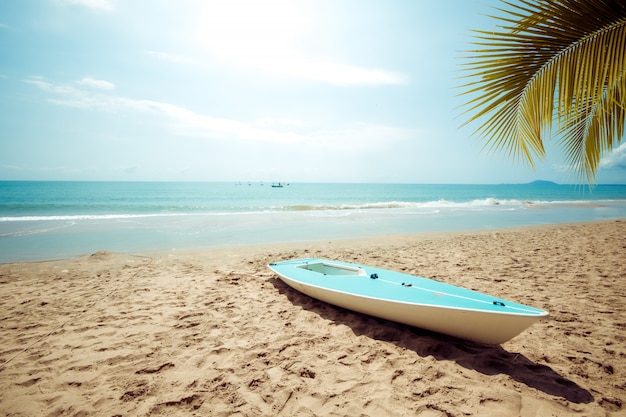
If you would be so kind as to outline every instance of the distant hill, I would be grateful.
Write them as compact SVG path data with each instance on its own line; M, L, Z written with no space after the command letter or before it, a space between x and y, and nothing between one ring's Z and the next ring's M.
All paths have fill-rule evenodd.
M532 185L559 185L556 183L551 181L541 180L537 180L529 183L527 184Z

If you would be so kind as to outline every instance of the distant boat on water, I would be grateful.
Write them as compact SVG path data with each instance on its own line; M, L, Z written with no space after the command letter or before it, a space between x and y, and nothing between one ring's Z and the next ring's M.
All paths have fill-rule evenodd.
M283 188L283 184L279 182L280 183L273 183L272 186L274 188Z

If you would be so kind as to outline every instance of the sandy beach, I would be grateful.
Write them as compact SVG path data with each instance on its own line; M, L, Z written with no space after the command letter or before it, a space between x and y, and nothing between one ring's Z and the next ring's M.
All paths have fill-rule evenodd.
M0 265L0 414L7 416L404 416L625 416L626 408L626 220L578 224L553 225L463 233L391 236L382 238L145 254L97 253L75 259ZM320 257L376 266L439 280L547 310L551 315L508 342L497 346L477 344L354 313L313 300L287 287L265 265L270 262L297 257Z

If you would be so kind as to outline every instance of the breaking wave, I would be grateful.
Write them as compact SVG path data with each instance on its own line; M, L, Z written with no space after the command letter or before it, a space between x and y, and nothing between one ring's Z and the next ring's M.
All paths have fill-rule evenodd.
M99 215L60 215L38 216L10 216L0 217L0 222L31 221L69 221L92 220L110 220L143 218L148 217L166 216L169 214L103 214Z
M430 208L434 209L447 208L474 208L500 206L530 206L540 204L549 204L548 202L525 200L500 200L493 198L487 198L485 199L479 199L466 202L459 202L449 201L444 199L426 202L406 202L398 201L355 204L331 204L309 205L293 205L273 207L277 210L294 211L343 210L363 210L413 208Z
M443 199L425 202L390 201L386 202L355 203L317 204L301 204L264 207L249 207L244 210L197 211L193 210L177 212L166 212L97 214L40 215L4 216L0 217L0 222L42 222L46 221L57 222L98 221L130 221L143 219L164 217L201 216L229 216L256 215L286 212L317 212L324 211L329 212L409 209L413 209L419 212L438 212L442 210L480 210L497 209L538 208L557 205L582 205L592 203L588 201L545 201L506 199L485 198L462 202L451 201ZM594 205L601 201L593 201Z

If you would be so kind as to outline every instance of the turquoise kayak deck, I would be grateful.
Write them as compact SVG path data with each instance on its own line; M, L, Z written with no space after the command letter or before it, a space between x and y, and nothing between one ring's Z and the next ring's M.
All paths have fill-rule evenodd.
M310 258L273 263L268 266L280 275L302 284L367 298L385 300L401 303L425 305L456 309L487 311L497 313L542 317L549 315L546 311L467 289L425 278L383 269L337 261Z

